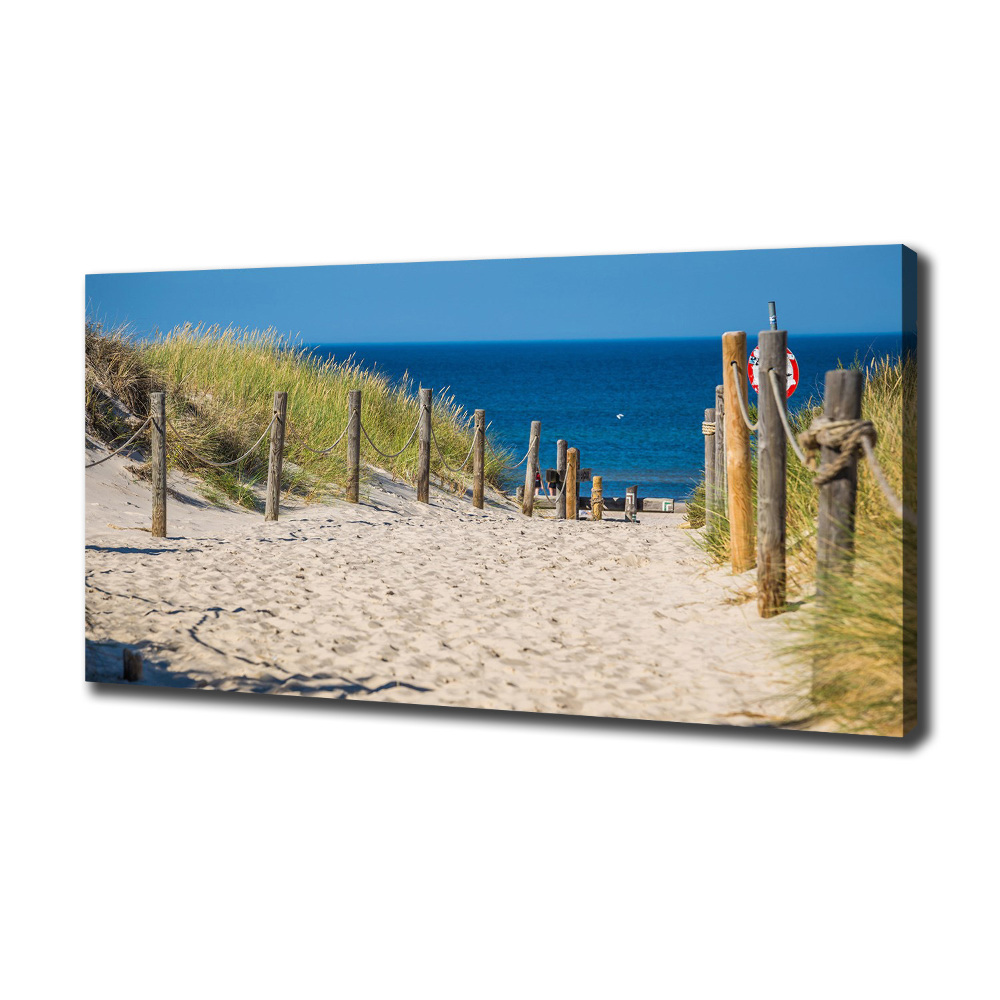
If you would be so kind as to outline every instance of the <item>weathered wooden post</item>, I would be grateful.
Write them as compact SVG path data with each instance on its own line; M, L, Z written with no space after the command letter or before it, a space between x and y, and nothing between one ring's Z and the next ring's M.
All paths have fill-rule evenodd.
M715 474L714 478L715 490L716 513L724 519L727 508L726 438L725 427L724 386L719 384L716 388L715 423L716 428L715 441Z
M484 505L485 436L485 411L477 408L474 412L473 476L473 508L483 509Z
M346 501L353 503L359 503L361 424L361 390L349 390L348 398L347 453L348 473L346 495Z
M524 497L524 488L523 484L519 484L516 488L515 495L516 501L519 506L523 505Z
M150 396L151 438L152 517L151 536L156 537L166 537L167 530L166 521L166 423L165 392L151 392Z
M787 331L767 330L759 332L757 458L758 462L757 517L757 596L758 610L761 617L773 617L784 607L786 592L786 468L787 446L778 408L786 407L786 349ZM769 375L772 370L778 375L781 399L776 399Z
M420 388L419 394L418 461L417 484L417 501L429 504L431 429L432 390Z
M705 470L705 524L708 528L714 519L716 506L715 491L715 453L716 441L715 426L716 412L714 408L704 410L703 434L704 438Z
M857 483L857 456L855 453L833 479L819 487L819 503L817 545L817 592L823 595L825 582L835 573L850 573L853 557ZM861 415L863 374L859 369L827 371L825 379L824 416L829 420L859 420ZM839 450L823 446L821 450L821 463L826 466L840 456Z
M603 516L603 477L598 475L594 475L592 481L591 504L591 520L602 520Z
M287 393L283 392L274 392L273 410L276 417L271 424L265 514L265 520L278 521L280 486L284 445Z
M745 369L747 360L745 331L736 331L723 334L723 373L728 496L728 509L732 571L738 575L754 566L753 543L750 442L748 429L743 419L737 393L741 394L745 405L747 398L747 381ZM735 376L731 365L736 362Z
M579 451L575 448L568 448L566 454L566 466L564 495L565 505L565 514L567 519L577 520L577 498L579 486L578 480L579 462Z
M566 519L567 513L566 499L567 443L564 439L558 439L557 444L557 456L556 467L559 477L560 491L557 495L556 506L556 519Z
M140 652L123 647L123 680L134 683L142 680L143 670L143 659Z
M521 511L527 516L532 516L535 491L536 478L539 468L538 462L540 431L541 425L540 421L532 421L530 430L528 456L526 463L524 497Z

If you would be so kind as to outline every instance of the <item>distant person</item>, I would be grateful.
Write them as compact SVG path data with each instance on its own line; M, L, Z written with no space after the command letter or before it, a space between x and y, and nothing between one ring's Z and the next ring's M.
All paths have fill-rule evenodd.
M543 484L545 493L551 500L552 495L547 483L543 483L541 478L540 471L536 470L535 479L535 496L538 497L542 496Z

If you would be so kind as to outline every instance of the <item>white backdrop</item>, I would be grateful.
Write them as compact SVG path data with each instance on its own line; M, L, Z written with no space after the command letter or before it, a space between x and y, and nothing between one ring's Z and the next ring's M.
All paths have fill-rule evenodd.
M986 993L986 948L995 946L995 650L985 628L995 616L992 453L980 443L996 318L996 177L987 139L995 131L993 33L964 2L921 14L909 3L617 4L224 4L150 4L27 5L5 15L3 271L8 447L4 500L3 786L7 972L15 997L544 997L977 996ZM922 254L929 291L922 320L925 640L930 722L918 741L886 741L230 697L93 690L82 683L81 335L85 272L905 242Z

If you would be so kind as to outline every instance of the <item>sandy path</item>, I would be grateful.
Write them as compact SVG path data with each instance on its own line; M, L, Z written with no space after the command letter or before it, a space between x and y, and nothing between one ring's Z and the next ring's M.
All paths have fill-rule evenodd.
M759 620L754 604L727 601L747 581L710 567L678 515L647 515L631 526L616 515L601 523L527 519L499 504L479 513L464 499L433 491L431 506L415 503L412 489L383 479L367 489L367 503L300 506L268 524L259 514L218 510L197 501L188 481L170 479L180 498L168 502L168 539L150 538L148 486L134 481L119 458L87 471L86 582L88 680L120 680L122 643L143 650L146 682L242 691L742 725L767 723L793 710L793 690L802 673L776 663L768 651L787 624L783 619Z

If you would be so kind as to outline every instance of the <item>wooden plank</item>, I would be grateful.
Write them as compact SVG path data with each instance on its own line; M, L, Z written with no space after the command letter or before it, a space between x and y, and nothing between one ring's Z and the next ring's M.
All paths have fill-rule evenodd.
M485 458L485 411L477 408L474 412L474 430L475 436L473 448L473 508L484 509L484 480Z
M757 595L758 611L761 617L772 617L784 609L786 593L786 467L787 445L778 407L785 408L786 331L767 330L759 332L758 399L757 464L758 468L757 511ZM780 401L775 398L768 373L772 370L779 373L782 389Z
M817 591L820 595L829 590L830 575L851 573L853 559L857 485L857 454L832 481L820 486L817 543ZM824 416L832 420L858 420L861 415L863 374L859 369L827 371L825 379ZM821 447L821 463L825 465L839 457L839 451L833 448Z
M526 464L524 494L522 505L522 513L529 517L532 517L535 493L536 476L539 468L538 460L541 425L540 421L532 421L529 437L529 446Z
M348 477L347 481L346 498L348 502L359 503L360 458L361 436L361 390L351 390L348 394L348 415L347 448Z
M420 388L419 394L418 457L417 484L417 502L429 503L430 465L432 390Z
M743 419L736 393L741 393L745 402L747 398L747 381L746 372L747 356L745 331L726 332L722 337L724 399L728 494L728 513L730 532L731 565L734 573L742 573L754 566L751 480L752 475L749 431ZM731 365L734 361L737 365L737 377L734 381Z
M151 536L156 537L166 537L167 530L166 523L166 417L164 392L150 392L151 436L152 517Z

